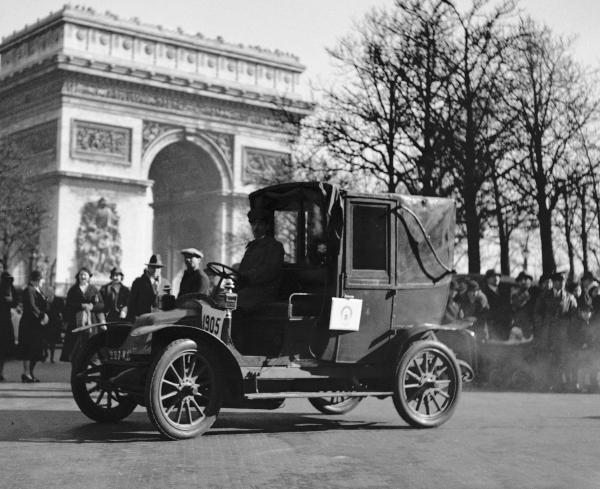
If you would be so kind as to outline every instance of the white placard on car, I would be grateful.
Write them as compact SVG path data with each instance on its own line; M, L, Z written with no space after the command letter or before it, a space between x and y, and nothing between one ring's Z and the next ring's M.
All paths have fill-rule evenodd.
M329 327L330 330L354 331L359 331L360 320L362 308L362 299L332 298L332 303Z

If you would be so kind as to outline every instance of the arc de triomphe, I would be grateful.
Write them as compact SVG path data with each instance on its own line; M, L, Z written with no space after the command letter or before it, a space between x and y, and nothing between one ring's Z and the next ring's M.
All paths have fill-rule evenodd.
M141 23L136 19L126 21L110 13L99 14L90 9L68 6L2 40L0 47L0 135L17 141L30 174L40 183L40 197L49 210L39 249L51 265L58 294L63 292L82 263L94 268L96 280L103 280L112 266L119 262L129 282L140 273L152 252L160 253L166 265L164 276L172 280L183 266L178 250L190 246L203 249L207 261L233 262L241 257L247 194L256 187L257 177L287 161L294 132L292 121L309 114L313 106L301 94L299 78L304 68L294 55L229 44Z

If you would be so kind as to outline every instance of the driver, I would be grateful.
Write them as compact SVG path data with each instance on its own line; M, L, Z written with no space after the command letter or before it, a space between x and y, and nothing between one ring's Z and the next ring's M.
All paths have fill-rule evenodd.
M273 237L272 223L274 214L264 209L257 208L248 211L248 218L254 238L246 247L245 253L239 266L239 272L241 276L238 293L238 305L247 310L260 303L275 301L277 298L281 279L284 256L283 245Z

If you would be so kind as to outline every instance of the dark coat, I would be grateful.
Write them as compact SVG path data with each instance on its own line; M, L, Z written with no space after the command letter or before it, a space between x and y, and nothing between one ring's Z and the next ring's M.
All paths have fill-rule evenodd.
M505 294L499 287L496 291L492 290L486 283L481 289L487 299L489 307L488 318L488 327L491 328L492 335L501 340L507 340L510 332L511 324L511 314L510 297Z
M265 237L253 240L248 244L243 258L240 264L239 271L244 282L238 293L238 304L243 308L247 308L257 304L276 300L278 295L281 280L284 257L283 245L272 236Z
M513 314L513 325L520 328L522 330L524 337L531 337L533 333L534 317L535 299L532 295L530 290L524 290L520 289L511 296L511 306Z
M14 353L15 343L15 339L11 312L11 308L16 307L18 303L16 291L11 282L7 280L3 280L0 283L0 359L5 358Z
M199 269L195 270L190 270L186 269L181 280L178 298L185 294L192 293L199 293L208 295L210 286L210 281L205 272Z
M20 355L23 360L38 361L43 360L44 340L44 326L40 323L48 310L48 301L45 295L31 284L29 284L23 293L23 311L19 326L19 335L18 333Z
M536 303L535 310L535 323L534 336L536 343L540 349L548 349L559 352L562 351L567 343L567 333L572 322L576 318L577 312L577 303L575 297L570 293L563 289L558 290L552 289L541 293Z
M64 318L67 324L67 330L64 345L61 354L61 361L70 361L77 339L77 335L72 333L72 330L78 327L76 314L84 310L84 304L93 304L91 323L103 322L104 318L103 314L104 306L102 299L96 287L90 284L84 294L78 284L74 284L69 290L67 294Z
M145 273L135 279L132 285L129 299L128 308L127 319L133 321L140 315L152 312L152 308L158 306L157 302L158 286L155 286L148 275Z
M112 286L112 283L107 283L99 290L104 304L104 311L106 315L106 320L109 322L116 322L121 320L120 314L123 309L128 306L130 292L129 288L122 284L121 284L117 294Z

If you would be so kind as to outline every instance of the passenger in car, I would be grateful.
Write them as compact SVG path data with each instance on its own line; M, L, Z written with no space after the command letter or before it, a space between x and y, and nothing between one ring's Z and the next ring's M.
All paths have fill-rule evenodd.
M239 267L239 272L241 276L238 293L238 306L246 311L250 311L258 304L275 301L277 297L281 280L284 257L284 249L282 244L272 236L272 213L264 209L251 209L247 216L251 226L254 239L246 245L246 250Z

